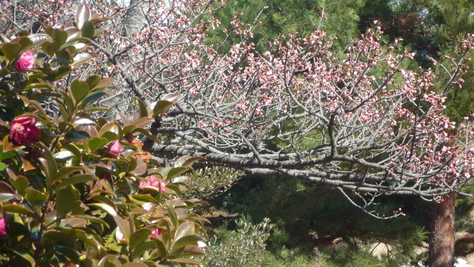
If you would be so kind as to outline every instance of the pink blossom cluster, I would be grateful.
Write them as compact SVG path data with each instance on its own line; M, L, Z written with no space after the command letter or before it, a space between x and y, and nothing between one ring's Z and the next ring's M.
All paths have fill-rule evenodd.
M145 189L146 188L152 188L162 191L160 192L165 192L167 188L165 182L161 180L159 180L153 175L149 175L151 176L147 176L144 181L140 181L139 184L139 188Z

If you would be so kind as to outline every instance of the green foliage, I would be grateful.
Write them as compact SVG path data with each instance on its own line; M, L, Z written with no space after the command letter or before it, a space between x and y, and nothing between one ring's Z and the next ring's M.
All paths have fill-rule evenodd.
M257 222L266 217L270 218L274 223L271 235L268 239L268 262L277 262L283 266L286 262L291 262L282 255L287 254L303 262L306 260L315 262L319 259L323 262L318 255L313 256L315 247L319 247L320 256L328 260L331 264L322 266L344 266L344 264L332 265L343 260L337 258L339 253L346 253L349 258L355 260L378 262L379 266L394 266L414 260L413 248L427 239L426 230L429 207L428 203L417 201L415 197L399 196L392 196L379 199L378 205L374 207L374 211L381 215L390 215L399 208L408 215L389 220L375 219L356 209L337 192L324 187L316 187L312 184L283 177L265 177L247 176L231 188L228 193L209 203L220 207L224 207L232 213L249 214ZM357 251L363 250L369 244L380 242L390 244L393 248L383 260L374 258L367 252L357 255Z
M0 211L7 222L0 229L7 232L0 241L0 266L126 266L131 267L201 264L189 257L204 254L197 242L204 240L203 224L207 221L190 211L201 202L195 199L187 200L180 197L185 185L178 178L200 157L183 157L176 160L174 167L168 166L160 167L156 161L143 156L148 152L141 151L141 142L136 140L145 136L159 143L157 138L144 129L181 98L178 94L166 94L150 108L137 99L139 108L130 118L120 113L124 123L108 121L94 114L107 109L95 106L95 102L108 93L106 88L115 81L92 74L84 80L72 80L69 84L63 77L71 73L75 67L94 58L87 52L87 43L99 33L97 25L106 19L93 14L84 3L77 7L76 26L71 22L53 27L44 26L46 34L31 34L23 30L20 37L9 40L3 35L0 50L0 162ZM33 63L22 57L25 51L37 56Z
M250 1L230 1L224 7L211 15L221 22L220 26L209 30L207 41L212 44L221 44L220 52L228 51L229 46L245 41L254 43L259 52L268 51L268 44L280 36L294 35L301 37L307 37L317 29L325 30L330 36L335 37L342 47L354 41L358 33L357 23L359 20L358 11L364 4L364 0L343 1L333 0L329 1L299 0L281 0L277 1L263 0L254 0ZM251 34L239 30L239 26L252 25ZM214 3L215 7L220 7L220 3ZM259 20L257 24L255 17Z
M362 249L357 251L350 248L350 246L344 246L338 248L336 253L329 254L331 255L324 258L326 266L341 266L354 267L361 266L386 267L387 265L372 255L368 249Z
M229 267L236 266L234 267L246 266L253 267L264 266L264 254L266 246L266 242L270 236L270 232L274 225L270 223L270 219L265 219L260 223L256 224L252 224L248 218L241 218L237 223L237 230L232 231L222 228L215 229L215 234L213 238L211 238L211 244L207 253L202 261L209 267L217 267L222 266Z
M222 194L228 190L232 185L235 182L239 179L244 175L243 171L225 167L215 166L217 167L206 167L197 169L193 169L191 173L188 175L190 179L188 181L188 191L184 193L185 196L194 197L201 199L212 199Z

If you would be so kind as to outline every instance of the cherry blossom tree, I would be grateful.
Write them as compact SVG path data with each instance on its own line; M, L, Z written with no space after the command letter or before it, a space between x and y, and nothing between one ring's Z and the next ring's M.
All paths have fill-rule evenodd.
M368 210L378 196L390 194L417 195L426 200L441 202L470 183L472 179L473 158L471 117L458 125L443 114L445 95L452 86L462 86L461 73L467 71L464 65L473 46L474 36L467 36L462 44L462 51L450 58L449 66L434 62L447 73L448 79L440 82L432 70L413 67L413 54L398 46L398 40L389 45L381 45L379 27L370 30L341 54L332 44L332 40L319 30L306 39L284 36L270 43L266 53L257 53L253 44L246 42L258 20L250 25L239 21L241 14L236 14L230 28L223 28L211 15L214 9L223 8L226 4L202 0L170 1L131 1L128 6L118 6L106 1L96 1L92 8L104 17L115 17L103 26L107 32L91 43L98 52L95 61L78 75L94 72L119 80L109 97L101 103L119 110L124 114L130 113L136 96L144 103L140 108L145 109L157 98L160 105L174 105L164 116L156 117L150 131L162 139L161 143L146 142L144 148L156 156L174 157L186 155L206 157L206 164L238 168L254 174L281 175L336 187L360 208ZM14 9L23 16L7 16L8 7L3 10L4 22L23 28L33 27L38 22L60 20L59 12L67 13L70 3L66 2L54 11L43 8L53 3L44 3L42 11L46 15L36 16L38 21L29 17L35 12L18 6ZM210 29L221 29L228 38L237 36L241 41L222 54L219 44L206 43L206 32ZM132 33L126 21L139 21L144 25ZM141 20L130 20L127 15L142 15ZM358 201L351 200L350 195L358 197ZM124 116L115 119L125 121Z

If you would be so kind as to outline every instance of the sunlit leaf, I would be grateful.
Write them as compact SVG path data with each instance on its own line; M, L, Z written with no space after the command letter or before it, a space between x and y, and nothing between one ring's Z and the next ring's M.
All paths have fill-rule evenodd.
M174 103L169 101L163 100L159 100L154 104L153 111L153 116L156 116L164 113L171 108L174 104Z
M89 21L91 13L89 7L84 2L77 7L76 14L76 24L79 29L82 29L83 25L88 21Z
M3 206L3 210L6 212L13 213L15 213L28 216L34 218L38 217L37 216L33 211L22 206L18 205L12 205L14 204L8 205L8 204Z
M45 203L47 199L47 195L35 189L29 187L25 189L25 197L28 202L33 206L41 206Z
M193 222L188 221L181 224L179 226L176 231L175 236L175 240L179 240L180 239L184 236L189 236L194 234L195 230L195 226Z
M95 85L94 89L98 89L105 88L109 86L114 84L116 81L115 79L109 78L104 78L102 79L101 79L99 83L96 85Z
M89 86L87 82L76 80L74 80L71 85L71 92L75 100L78 102L85 98L89 92Z
M203 157L195 157L187 155L183 156L181 156L181 157L177 159L174 165L176 167L191 167L194 162L197 161L201 160L205 160L205 158Z
M75 61L70 65L74 66L82 64L89 61L93 59L93 56L88 53L78 53L80 54L76 54L73 59Z

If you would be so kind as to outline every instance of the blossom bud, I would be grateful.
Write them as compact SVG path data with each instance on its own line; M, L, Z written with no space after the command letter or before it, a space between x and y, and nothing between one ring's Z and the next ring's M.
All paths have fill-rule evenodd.
M35 126L36 121L34 118L23 116L17 116L13 121L11 125L10 134L10 138L15 144L20 145L25 145L31 143L37 142L40 140L40 136L41 130Z
M21 55L16 62L15 66L16 70L20 71L25 70L29 70L33 68L34 58L33 53L32 55L31 51L27 51Z

